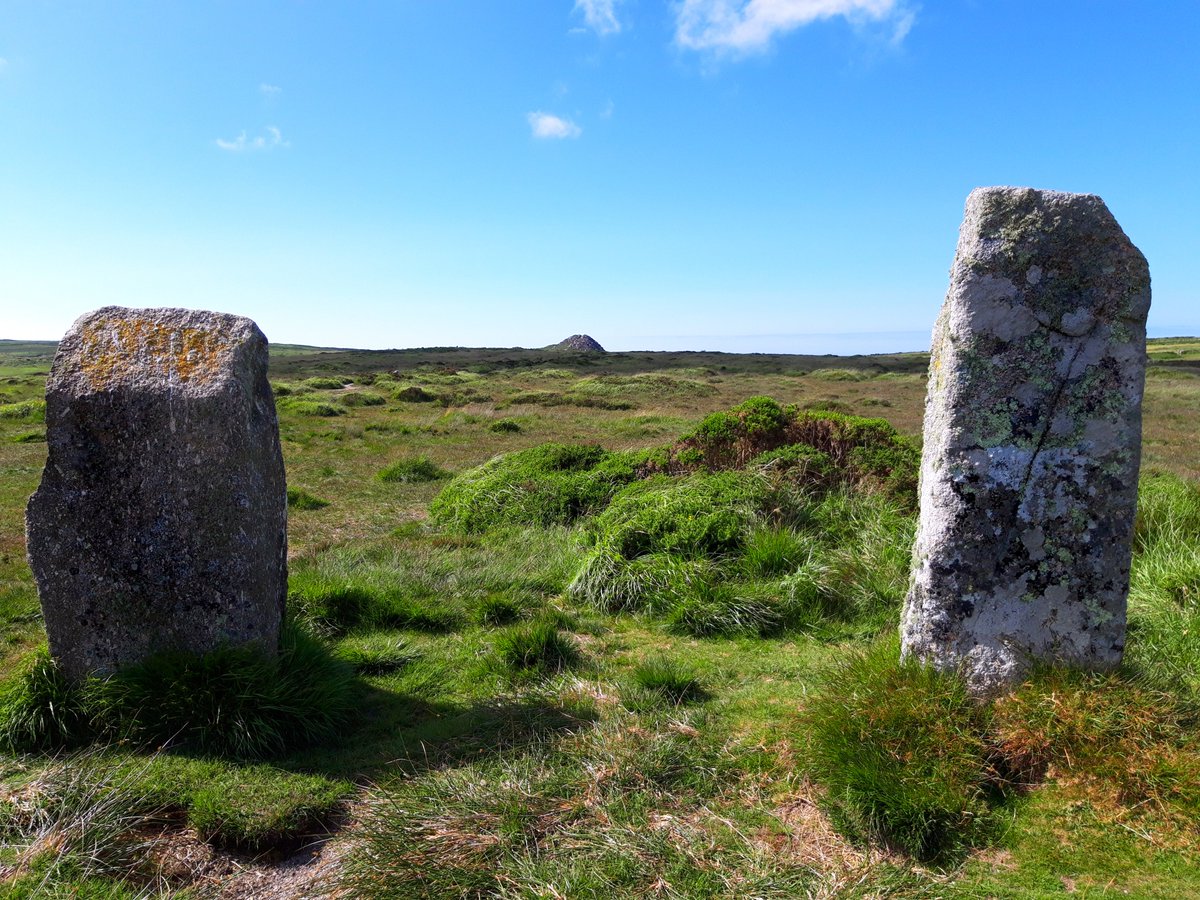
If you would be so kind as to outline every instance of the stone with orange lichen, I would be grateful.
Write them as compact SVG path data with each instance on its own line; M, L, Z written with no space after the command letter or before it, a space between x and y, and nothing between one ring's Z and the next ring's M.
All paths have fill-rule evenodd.
M127 309L109 306L80 318L61 341L47 385L47 437L49 456L41 484L27 508L28 554L37 582L52 654L70 676L111 672L166 649L202 652L224 644L256 643L271 651L277 647L286 589L286 490L274 403L267 378L267 341L252 320L227 314L177 309Z

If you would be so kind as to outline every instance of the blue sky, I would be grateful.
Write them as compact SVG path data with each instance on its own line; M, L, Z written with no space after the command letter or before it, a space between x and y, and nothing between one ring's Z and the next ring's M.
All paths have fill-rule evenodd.
M386 3L1 0L0 5L0 338L56 338L82 313L104 304L211 308L252 316L272 340L338 346L538 346L584 331L612 349L713 349L800 352L916 349L924 345L945 290L964 198L975 185L1016 184L1100 194L1150 262L1154 286L1152 334L1200 334L1200 2L934 0L392 0Z

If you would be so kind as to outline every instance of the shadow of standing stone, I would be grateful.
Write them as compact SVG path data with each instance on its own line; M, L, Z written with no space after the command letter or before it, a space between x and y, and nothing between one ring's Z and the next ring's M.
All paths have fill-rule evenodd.
M962 670L974 694L989 695L1019 680L1035 660L1099 670L1117 667L1122 657L1141 441L1141 407L1145 370L1145 329L1150 300L1149 267L1098 196L1000 187L975 189L968 198L947 297L934 332L924 427L920 524L914 554L914 573L902 623L902 651L945 670Z
M107 307L79 318L60 343L47 384L48 463L26 513L28 555L37 583L52 655L70 677L109 673L165 649L204 652L224 644L257 643L270 652L277 650L286 593L286 488L275 407L267 377L268 343L253 321L243 317L203 311Z

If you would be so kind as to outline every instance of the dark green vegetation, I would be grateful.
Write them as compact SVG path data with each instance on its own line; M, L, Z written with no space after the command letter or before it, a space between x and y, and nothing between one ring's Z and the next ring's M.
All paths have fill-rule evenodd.
M830 896L1022 897L1064 894L1183 897L1200 893L1200 757L1196 750L1200 699L1200 489L1200 353L1195 340L1153 344L1144 458L1157 473L1142 480L1126 668L1102 677L1043 671L1014 695L982 708L964 700L955 682L897 663L893 634L906 584L914 516L913 465L924 393L925 355L852 358L455 349L370 353L273 346L272 371L290 480L292 658L270 663L234 650L203 661L166 658L89 692L61 681L43 655L38 606L24 555L22 512L46 456L38 403L53 346L0 344L0 407L26 410L0 419L0 650L8 738L38 752L0 755L0 896L127 897L200 890L195 874L164 869L161 841L189 835L224 850L285 855L353 817L363 828L342 874L351 897L763 897ZM79 747L55 759L47 747Z

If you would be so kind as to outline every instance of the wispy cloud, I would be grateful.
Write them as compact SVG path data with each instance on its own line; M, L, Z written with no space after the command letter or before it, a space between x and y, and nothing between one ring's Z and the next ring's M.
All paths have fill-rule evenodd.
M574 11L582 13L586 26L597 34L603 36L620 32L622 26L616 15L615 8L620 0L576 0Z
M582 129L572 121L552 114L538 111L528 113L526 117L531 128L532 136L539 139L558 139L577 138L582 134Z
M282 88L279 86L263 82L259 86L259 91L266 99L274 99L282 92Z
M267 126L264 133L252 138L248 137L245 131L241 132L237 138L230 140L219 138L215 140L216 146L225 151L238 153L245 152L270 151L279 148L289 148L291 143L283 138L280 129L274 126Z
M676 43L687 49L749 54L766 50L776 36L790 32L817 21L840 17L857 26L874 25L890 29L889 43L898 45L912 28L915 20L915 11L902 0L680 0L676 6Z

